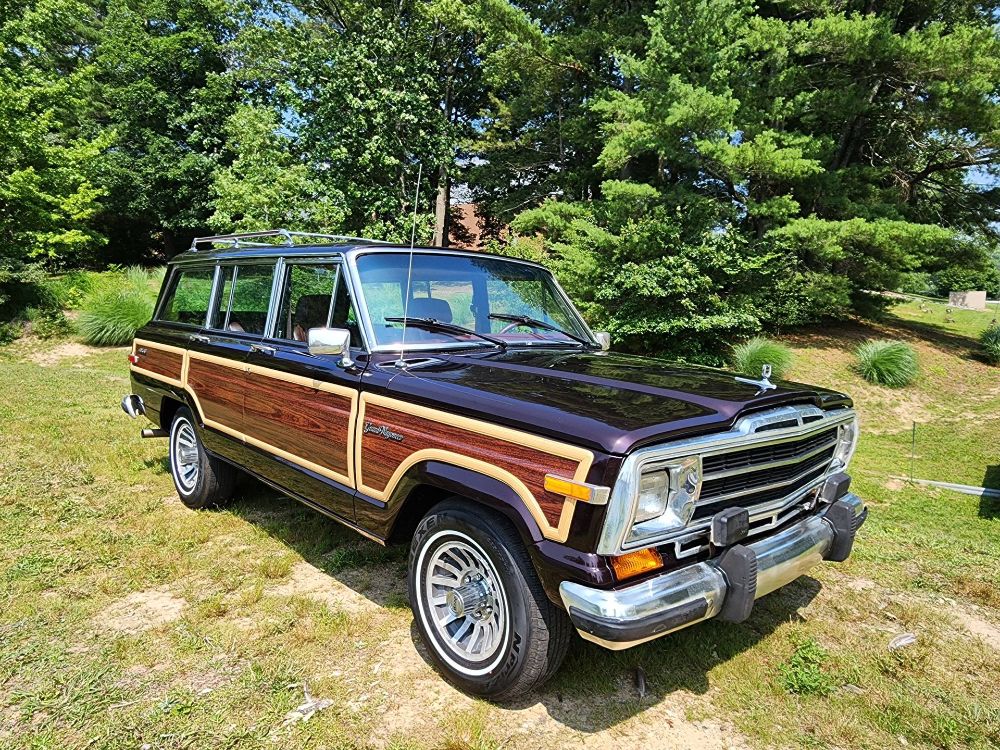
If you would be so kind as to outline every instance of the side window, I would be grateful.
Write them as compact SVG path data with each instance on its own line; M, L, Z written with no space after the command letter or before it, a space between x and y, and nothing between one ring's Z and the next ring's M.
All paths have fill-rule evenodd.
M309 328L330 326L331 322L333 292L337 285L339 267L334 264L290 264L287 269L275 333L275 338L298 341L306 341Z
M183 323L192 325L203 326L208 311L214 268L199 268L197 269L180 269L175 272L171 280L171 286L168 290L161 305L158 320Z
M224 330L262 335L265 328L270 300L274 268L273 264L256 264L234 267L224 267L220 295L211 327Z

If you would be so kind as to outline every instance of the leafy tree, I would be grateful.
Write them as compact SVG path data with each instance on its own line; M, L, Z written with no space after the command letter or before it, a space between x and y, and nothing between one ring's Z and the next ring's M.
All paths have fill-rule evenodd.
M213 210L210 187L224 137L225 124L241 99L227 74L226 50L238 27L239 9L225 0L108 0L101 33L93 53L99 91L90 114L90 128L95 132L110 132L116 141L114 147L105 150L94 166L96 177L107 193L99 220L112 242L107 261L135 259L136 247L155 255L171 255L187 246L191 236L205 229Z
M86 45L94 32L95 17L86 4L69 0L41 0L36 3L6 1L0 5L0 173L0 320L15 316L27 305L47 304L39 264L54 265L80 262L104 241L92 224L101 193L88 174L88 163L106 144L106 139L88 139L80 134L79 117L93 85L93 67L73 54L79 45Z
M236 154L235 160L228 166L215 170L212 188L215 211L208 222L219 233L238 231L255 231L279 226L298 231L321 231L342 225L345 216L343 194L331 194L290 151L288 138L279 131L277 116L274 110L242 106L230 117L225 128L226 150Z
M665 332L679 353L717 350L718 338L873 309L869 290L896 289L905 273L984 264L984 237L995 232L1000 209L998 188L969 180L971 170L995 174L1000 157L1000 43L989 7L969 3L897 3L858 6L790 2L756 5L746 0L660 0L647 19L648 41L638 52L619 49L620 85L607 85L588 109L604 121L598 167L619 178L586 196L585 217L572 209L530 209L512 224L517 232L538 234L545 253L570 261L584 252L594 273L580 286L596 288L594 312L635 347L660 347ZM574 173L554 170L553 180L573 185ZM552 218L572 216L567 228Z

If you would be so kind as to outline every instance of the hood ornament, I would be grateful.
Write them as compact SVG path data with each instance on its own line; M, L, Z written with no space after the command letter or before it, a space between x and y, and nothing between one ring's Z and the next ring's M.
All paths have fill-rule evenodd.
M764 364L762 367L760 380L755 380L750 378L738 377L735 378L736 381L757 386L758 390L755 396L759 396L769 390L776 389L776 385L770 381L772 370L771 364Z

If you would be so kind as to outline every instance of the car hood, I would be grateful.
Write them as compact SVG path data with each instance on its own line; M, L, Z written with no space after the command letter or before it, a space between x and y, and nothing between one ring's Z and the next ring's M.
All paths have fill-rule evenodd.
M388 391L400 397L421 402L441 409L495 422L615 454L623 454L641 445L726 429L744 412L790 403L809 403L824 408L852 404L843 393L777 379L773 390L761 391L757 385L737 380L735 374L718 369L618 353L520 349L494 353L438 354L399 372L388 385Z

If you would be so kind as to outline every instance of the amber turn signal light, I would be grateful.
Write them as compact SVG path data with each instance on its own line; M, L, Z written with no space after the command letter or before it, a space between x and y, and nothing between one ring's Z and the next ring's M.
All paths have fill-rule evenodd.
M608 487L604 487L556 476L548 473L544 479L544 489L552 493L596 505L603 505L607 503L610 491Z
M663 567L662 557L655 549L647 548L611 558L611 563L618 580L623 580Z

